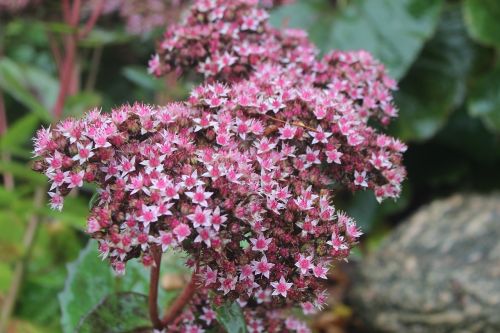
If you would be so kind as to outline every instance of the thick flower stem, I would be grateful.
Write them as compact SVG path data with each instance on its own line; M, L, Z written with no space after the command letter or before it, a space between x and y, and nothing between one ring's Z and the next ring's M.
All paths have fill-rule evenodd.
M189 302L194 295L196 291L196 283L197 269L192 275L189 283L185 286L183 290L179 296L174 302L162 320L163 327L165 327L173 322L181 313L186 304Z
M160 320L158 306L158 292L160 272L161 262L161 255L162 257L161 249L157 246L152 246L151 251L154 260L154 264L151 268L149 298L149 310L150 318L154 328L160 330L171 324L181 313L186 304L191 300L196 291L196 281L197 269L193 272L190 283L185 287L179 296L169 308L163 319Z
M157 298L158 300L159 275L160 275L161 261L162 252L156 245L151 248L152 255L154 260L154 264L151 268L150 278L149 301L149 312L151 321L155 329L162 329L163 325L161 320L159 316L158 305Z

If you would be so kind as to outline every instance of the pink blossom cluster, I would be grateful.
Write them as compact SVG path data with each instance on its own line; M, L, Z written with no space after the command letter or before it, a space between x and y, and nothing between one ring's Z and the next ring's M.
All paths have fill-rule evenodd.
M4 13L4 12L11 13L16 13L22 10L31 5L35 5L38 4L39 0L0 0L0 15Z
M257 6L258 0L199 0L193 5L183 24L171 26L158 46L158 52L149 63L149 71L158 76L171 71L182 72L194 69L198 73L203 74L208 82L217 82L231 86L231 90L239 91L238 103L244 108L251 108L257 113L276 118L285 125L279 130L293 136L295 130L317 136L315 143L320 142L325 145L324 154L328 163L334 162L338 167L325 170L335 179L347 185L352 190L368 187L373 189L379 202L387 197L396 198L400 192L400 185L406 174L401 164L401 154L407 147L398 140L379 133L367 124L372 117L385 124L398 115L390 92L396 88L396 82L386 74L384 67L366 51L347 52L333 51L318 59L318 51L308 39L304 31L292 29L275 29L268 24L268 12ZM192 93L191 100L202 98L208 101L211 108L231 102L226 96L215 91L206 91L202 85ZM311 163L318 163L312 155L321 153L311 147L309 158ZM348 146L353 154L344 151ZM345 142L346 148L338 149Z
M182 9L189 1L187 0L105 0L104 5L103 14L119 13L120 17L124 20L128 32L135 35L143 35L157 28L166 26L168 22L176 20ZM96 5L97 0L93 0L89 3L89 7Z
M335 190L346 188L354 191L372 188L378 200L398 197L405 174L401 161L406 145L382 133L373 124L376 119L385 124L397 114L390 95L396 84L387 76L383 67L366 52L332 52L319 59L317 50L302 31L273 29L269 24L267 12L260 8L258 0L197 0L183 23L169 28L150 64L150 71L158 76L170 71L184 72L194 68L206 78L205 82L193 90L187 102L157 107L139 104L122 106L107 113L91 111L82 119L67 119L51 129L40 129L35 140L35 154L40 157L33 168L49 177L52 208L61 209L65 195L85 182L95 183L100 190L87 222L87 231L98 240L101 256L108 259L117 273L124 273L127 261L137 257L147 266L153 265L152 248L183 250L191 256L189 263L200 272L200 294L213 296L193 300L176 327L170 327L169 331L202 332L212 324L211 304L221 305L224 300L237 301L244 310L250 332L309 332L307 326L280 310L299 303L306 314L316 312L325 302L324 282L332 262L346 259L361 233L352 218L333 205Z
M125 23L128 32L135 35L143 35L148 33L157 28L164 28L168 23L176 20L181 15L182 11L191 1L189 0L105 0L104 5L103 14L107 14L118 13ZM269 8L292 2L294 0L260 0L261 7ZM89 7L96 5L97 0L90 0L88 4Z

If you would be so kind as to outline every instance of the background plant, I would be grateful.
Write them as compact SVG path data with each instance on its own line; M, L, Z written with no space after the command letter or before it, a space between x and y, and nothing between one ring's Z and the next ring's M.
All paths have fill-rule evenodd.
M372 195L364 192L351 199L346 194L343 206L361 225L366 234L362 241L362 253L370 251L400 218L431 199L459 190L474 190L487 191L499 188L498 177L493 176L499 165L498 126L499 112L498 29L497 25L498 7L495 1L301 1L273 12L271 18L276 25L305 27L316 44L324 50L334 48L352 49L362 46L380 58L400 82L400 89L396 94L396 101L401 111L400 118L392 126L392 132L410 144L404 160L410 177L404 185L403 197L396 204L386 203L379 207ZM116 292L133 290L144 294L138 273L136 282L117 284L112 276L94 283L93 276L105 276L104 272L93 274L91 270L106 267L97 263L86 266L84 258L97 260L94 253L83 252L74 268L88 272L90 286L103 285L103 289L96 289L88 304L79 304L80 296L67 296L84 289L83 281L70 278L60 299L65 309L62 327L60 322L61 312L57 296L63 289L67 276L66 263L75 260L87 241L83 231L88 202L82 199L68 198L65 212L56 215L44 204L38 208L33 204L35 187L46 183L41 177L29 171L30 139L41 123L51 122L50 112L57 94L58 77L48 35L63 36L71 31L65 24L55 23L62 19L57 3L51 6L29 7L27 11L8 14L1 8L2 59L0 63L0 84L2 88L7 121L1 140L2 160L0 167L5 180L1 189L0 217L2 260L0 267L0 291L4 299L13 281L15 263L24 258L27 267L11 324L12 330L38 332L70 332L95 305ZM146 102L160 102L185 95L184 82L178 82L174 89L165 89L165 81L155 80L148 76L144 68L154 47L154 40L162 34L161 30L137 37L128 35L119 15L102 16L88 37L78 42L78 60L82 90L67 100L63 115L77 115L92 106L102 105L104 110L123 103L138 100ZM44 221L38 230L33 249L28 257L21 240L33 213ZM85 188L81 192L90 198L95 189ZM177 264L168 268L170 273L177 270Z

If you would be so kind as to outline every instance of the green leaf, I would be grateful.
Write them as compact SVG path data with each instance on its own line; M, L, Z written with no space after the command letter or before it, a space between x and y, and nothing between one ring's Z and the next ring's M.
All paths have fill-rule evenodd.
M12 280L13 272L12 268L8 263L4 262L0 262L0 293L3 294L9 289Z
M286 26L287 27L304 29L308 34L310 38L317 46L321 51L327 51L331 49L331 45L329 45L330 32L328 28L334 18L334 8L327 0L298 0L292 4L280 7L271 12L270 23L276 27Z
M224 305L215 309L217 315L217 319L220 324L225 328L228 333L245 333L247 332L245 320L240 306L235 302L231 303L227 303Z
M145 89L154 90L160 90L163 86L163 82L157 79L153 76L149 74L144 66L128 66L122 69L122 73L126 78L135 84Z
M43 215L62 222L67 225L71 226L79 230L84 230L86 226L86 221L88 214L88 205L85 199L81 197L75 197L67 196L64 201L64 209L61 211L55 211L46 206L40 209L39 213Z
M115 44L125 43L134 38L123 31L113 30L107 30L99 27L95 27L89 34L86 38L80 41L79 44L84 47L98 47Z
M500 47L500 1L496 0L465 0L463 6L464 16L468 32L473 39L483 44L498 47Z
M451 112L463 103L465 96L467 78L474 66L479 54L480 50L466 35L461 13L458 6L451 6L444 11L435 36L425 47L417 61L400 84L400 89L396 95L396 103L400 110L400 115L391 128L395 134L405 140L425 140L431 138L445 123L447 118Z
M101 300L114 291L116 284L115 278L110 270L109 265L98 258L96 248L96 243L91 241L81 253L76 261L68 265L68 275L63 292L59 295L59 299L62 315L61 320L62 328L65 333L73 333L78 325L80 319L92 310Z
M43 175L33 172L29 166L29 165L13 161L12 162L4 161L0 161L0 172L8 172L12 173L15 177L26 180L30 181L32 186L39 185L43 185L47 184L47 180Z
M489 128L500 133L500 66L493 71L480 78L472 88L467 103L469 115L480 117Z
M81 321L76 332L83 333L93 333L97 332L116 333L130 332L140 327L146 327L151 326L148 311L148 296L136 293L116 293L110 295L105 298L86 316Z
M18 63L5 57L0 60L0 87L8 93L19 102L35 113L43 120L50 121L51 118L49 110L54 104L57 96L58 88L58 81L44 71L33 66Z
M376 221L377 217L377 210L379 207L379 205L375 198L374 194L370 191L362 191L354 194L353 198L350 205L346 210L349 215L354 218L357 224L361 229L364 233L368 233L372 228Z
M95 192L92 196L90 200L89 201L88 208L91 209L94 207L94 206L98 201L100 197L99 193L97 192Z
M96 107L100 105L102 100L100 94L93 92L81 92L77 94L68 97L65 103L64 112L64 116L66 117L70 116L79 117L84 113L92 108Z
M23 152L23 155L27 153L26 159L30 157L31 153L30 154L31 149L26 149L25 147L28 142L31 147L31 138L34 134L40 122L39 117L35 114L27 114L13 124L8 128L7 132L3 134L0 138L0 149L5 152L12 152L16 153Z
M291 27L305 29L313 40L323 52L335 48L346 50L364 49L369 51L378 59L386 65L391 75L397 78L401 78L415 60L423 45L432 35L435 30L441 9L444 0L353 0L347 5L339 7L336 12L330 1L323 0L307 1L303 0L289 6L284 6L272 13L271 22L277 27L284 22Z
M102 261L98 256L97 245L95 241L90 241L86 247L81 252L77 260L68 265L68 275L64 289L59 295L59 301L61 308L62 315L61 322L64 333L73 333L78 326L82 318L89 314L94 308L109 296L121 292L133 292L143 294L147 294L149 289L149 270L145 269L141 263L136 260L132 260L127 263L127 271L124 277L120 278L115 277L108 263ZM160 306L168 303L177 296L178 291L170 292L160 289L158 300Z
M370 52L378 59L387 66L390 74L397 79L402 78L416 58L424 44L433 34L437 25L443 1L437 0L354 0L340 12L333 23L331 30L332 34L329 43L333 47L346 50L359 49L364 49Z

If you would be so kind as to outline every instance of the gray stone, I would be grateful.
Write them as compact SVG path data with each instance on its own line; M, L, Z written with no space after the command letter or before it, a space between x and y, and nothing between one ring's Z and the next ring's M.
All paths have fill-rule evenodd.
M350 294L350 301L357 318L361 319L365 330L376 332L433 333L500 333L500 193L487 196L475 195L456 195L445 200L439 200L423 208L401 225L370 258L361 263L358 277L353 282L355 287Z

